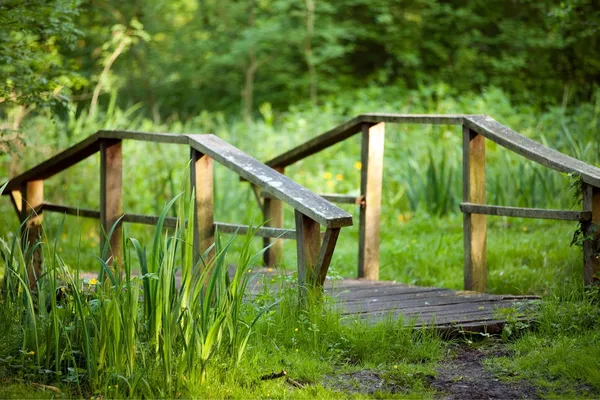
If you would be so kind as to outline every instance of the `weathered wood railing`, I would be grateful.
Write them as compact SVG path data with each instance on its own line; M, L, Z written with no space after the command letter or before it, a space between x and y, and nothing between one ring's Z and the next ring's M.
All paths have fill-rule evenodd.
M511 130L487 116L475 115L411 115L370 113L358 116L323 134L267 162L267 165L283 173L288 166L319 152L356 134L362 134L360 196L321 195L334 202L359 204L360 208L358 277L376 280L379 275L379 226L381 202L385 123L462 125L463 131L463 203L459 206L464 215L464 289L485 291L487 286L486 254L487 236L487 215L581 221L584 234L593 233L594 237L584 241L584 282L589 285L599 278L600 272L598 226L600 222L600 169L551 149ZM486 205L485 168L485 138L490 140L530 160L557 171L578 174L582 179L584 196L583 211L548 210ZM282 224L281 201L265 199L263 206L265 218L271 222L271 226L278 227ZM266 257L266 262L273 264L278 262L281 252L281 243L274 243Z
M124 213L122 198L122 141L126 139L169 144L189 145L191 153L191 184L196 194L195 203L194 240L197 254L201 254L212 245L215 228L224 233L248 232L249 226L215 222L213 216L213 159L258 187L276 201L288 204L294 208L296 217L296 230L264 227L257 230L257 236L296 239L297 245L299 283L303 286L319 286L324 282L340 229L352 224L352 216L346 212L212 134L193 135L163 134L123 131L101 131L18 176L10 180L3 194L10 196L21 221L26 221L26 237L30 244L41 238L41 225L44 212L55 212L99 219L104 232L108 232L115 223L120 221L110 239L110 256L114 261L122 258L121 223L128 222L155 225L159 217ZM82 209L44 202L44 180L70 167L100 151L100 210ZM35 254L30 272L30 283L41 273L41 250ZM167 218L165 226L174 226L178 221L174 218ZM325 227L324 238L321 242L320 225Z

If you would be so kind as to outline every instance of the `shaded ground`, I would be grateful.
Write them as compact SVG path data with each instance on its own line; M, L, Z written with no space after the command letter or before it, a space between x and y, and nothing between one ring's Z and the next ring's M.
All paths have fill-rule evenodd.
M535 387L525 381L520 381L508 383L501 381L485 370L482 362L484 358L495 356L506 356L506 350L500 347L482 349L465 346L455 346L454 355L449 360L442 362L437 371L437 377L431 381L432 388L439 392L439 397L443 399L524 399L535 399L540 398L538 392Z
M324 383L326 387L346 393L372 395L378 393L411 393L415 380L422 380L425 386L436 392L435 398L447 399L540 399L537 389L526 381L520 381L508 383L501 381L486 370L483 365L483 359L496 356L506 356L506 350L499 346L483 348L474 348L464 345L457 345L451 349L451 353L446 360L442 361L436 372L436 376L405 373L403 377L399 374L373 370L365 370L335 375L326 377Z

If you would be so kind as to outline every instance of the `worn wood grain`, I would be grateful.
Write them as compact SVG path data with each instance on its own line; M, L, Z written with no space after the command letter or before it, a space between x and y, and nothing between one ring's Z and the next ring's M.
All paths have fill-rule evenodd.
M600 168L598 168L559 152L518 133L499 123L489 116L465 116L464 121L464 125L489 139L510 150L526 158L545 166L561 172L574 173L581 175L583 181L600 188Z
M195 149L191 149L190 177L191 183L195 196L194 204L195 208L194 217L194 246L196 255L202 255L214 242L214 201L213 178L213 163L212 158L208 155L200 152ZM215 252L211 252L208 256L209 260Z
M21 193L24 194L21 199L22 221L26 221L24 229L24 239L22 243L25 248L30 249L38 242L42 240L43 234L43 214L37 210L44 200L44 180L35 180L26 182ZM27 272L30 288L35 288L37 279L41 276L42 272L43 256L43 247L39 246L32 254L30 263L27 267Z
M336 127L266 162L267 165L273 167L286 167L293 164L298 161L317 153L346 139L360 132L363 123L376 124L384 122L403 124L448 124L452 125L461 124L463 119L463 115L430 115L408 114L399 114L370 113L363 114L343 123Z
M321 241L319 224L296 209L295 214L297 241L298 284L302 290L308 287L315 287L318 277L317 264L320 251Z
M269 227L282 229L284 222L283 203L281 200L269 196L263 200L263 214L266 227ZM280 239L274 239L265 238L263 243L264 247L270 246L264 254L264 263L269 267L273 267L279 265L283 262L283 241ZM283 168L276 168L276 171L283 175L285 172Z
M321 247L316 267L317 277L317 283L321 286L324 284L327 274L333 255L334 251L340 232L340 228L331 228L326 230Z
M318 194L319 196L328 201L333 203L346 204L354 204L359 205L364 202L364 197L359 195L359 196L348 195L338 194ZM268 198L273 198L267 194L263 197Z
M122 142L119 140L102 140L100 144L100 216L101 230L100 234L101 242L100 250L102 254L106 241L106 235L108 235L115 224L123 214L122 189L122 177L123 173L122 160ZM105 259L117 265L122 261L122 221L120 221L109 238L109 248Z
M592 215L591 212L545 209L498 206L487 205L468 203L462 203L460 206L461 211L465 213L499 216L542 219L576 221L581 221L590 220Z
M584 285L591 285L600 281L600 189L589 185L584 185L583 192L584 192L583 205L584 212L590 212L592 216L591 220L582 223L582 228L585 237L590 239L584 240L583 247L584 271Z
M352 216L343 210L327 201L283 175L215 136L208 135L187 135L190 141L190 146L202 153L207 155L252 183L260 186L263 191L288 204L305 215L311 218L327 228L334 228L352 225Z
M464 240L464 289L482 292L487 291L487 271L486 267L487 239L487 215L465 213L463 222ZM486 200L485 171L485 137L464 126L463 131L463 203L485 204Z
M188 143L188 139L185 135L170 133L151 133L135 131L107 130L102 130L97 133L104 139L118 139L123 140L127 139L130 140L154 143L174 144L187 145Z
M358 266L358 277L377 281L379 277L379 249L383 172L385 128L384 122L376 125L363 124L362 129L361 162L361 195L366 201L360 206L359 221L359 243Z
M254 236L258 237L269 238L291 239L296 240L296 233L294 230L281 228L261 227L257 228L252 226L252 230L256 230ZM219 232L231 234L236 232L241 235L245 234L250 230L250 226L246 225L219 222L215 222L215 226Z
M85 159L98 151L100 145L99 141L100 135L97 133L82 141L32 168L25 172L11 179L3 194L7 194L14 190L20 190L20 187L28 181L35 180L44 180Z

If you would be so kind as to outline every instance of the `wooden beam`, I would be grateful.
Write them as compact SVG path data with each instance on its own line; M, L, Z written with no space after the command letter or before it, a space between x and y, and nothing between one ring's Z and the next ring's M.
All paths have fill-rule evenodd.
M583 189L584 193L583 206L584 212L591 212L592 216L591 221L583 222L582 226L584 237L583 249L584 257L584 285L591 285L600 282L600 188L585 184Z
M258 228L254 227L253 230L257 230L253 236L267 238L292 239L292 240L296 239L296 233L294 230L278 228L266 227L260 227ZM215 226L219 232L230 234L237 233L241 235L246 234L250 230L250 226L246 225L239 224L235 224L219 222L215 222Z
M572 221L580 221L591 220L592 212L587 212L564 210L543 209L531 208L511 207L486 205L467 203L460 204L460 210L464 213L512 217L559 220Z
M485 292L487 288L486 250L487 244L487 219L486 215L466 213L464 215L463 229L464 233L464 290L473 290L479 292ZM463 203L485 204L486 198L485 175L485 137L476 133L467 127L463 127Z
M433 124L456 125L462 124L464 115L460 114L440 115L414 114L397 114L375 113L370 113L366 114L362 114L300 145L265 163L272 168L279 167L284 168L336 144L360 132L363 123L373 124L378 124L382 122L404 124Z
M21 185L27 184L25 182L36 180L44 180L72 166L95 153L99 150L99 134L94 134L77 144L61 152L55 156L41 163L16 177L12 178L5 190L6 194L14 190L20 190Z
M42 226L43 220L43 214L35 211L43 203L44 193L44 180L34 180L26 183L21 194L21 200L22 220L25 221L23 242L24 250L33 248L37 242L42 241L43 230ZM30 288L35 288L37 279L41 276L42 272L43 256L43 246L38 246L32 254L30 263L27 267L27 274Z
M547 167L561 172L581 174L583 181L596 187L600 187L600 168L591 165L559 152L518 133L499 123L489 116L464 116L464 125L468 128L475 131L502 146L528 159Z
M358 205L363 204L364 200L363 196L358 196L338 194L319 194L317 195L328 201L333 203L346 204L353 204ZM264 194L264 198L275 198L268 194Z
M359 236L358 272L358 277L373 280L379 280L380 215L381 211L383 167L385 128L384 122L376 125L362 124L361 171L361 195L365 200L360 209Z
M302 290L314 288L317 283L319 271L317 271L318 265L318 260L321 245L320 228L319 224L315 221L296 210L295 215L297 242L298 276L299 285Z
M202 255L214 242L214 202L213 198L214 194L213 185L213 162L212 158L192 148L191 151L191 172L190 170L191 185L195 192L195 209L194 232L194 245L197 256ZM214 251L208 255L209 260L214 255Z
M340 232L340 228L334 228L332 229L327 229L325 233L318 260L317 261L317 267L318 275L317 284L322 286L324 284L327 274L333 255L337 241Z
M269 196L269 198L264 198L263 203L263 214L266 227L282 229L284 223L283 202L280 200ZM266 238L263 242L263 247L272 246L263 254L265 266L272 267L281 265L283 261L283 241L280 239L272 239ZM276 169L279 173L284 174L284 168L278 168Z
M101 170L100 175L100 223L103 231L100 235L101 241L100 251L103 252L106 242L105 234L108 234L118 220L123 214L122 189L122 144L120 140L103 140L100 145ZM120 221L109 238L109 249L106 257L106 261L110 260L117 266L122 260L122 227Z
M187 135L190 146L201 153L209 156L224 166L250 182L261 187L262 193L267 193L298 210L327 228L343 227L352 225L352 215L327 201L280 173L267 166L214 135L205 134L203 135Z

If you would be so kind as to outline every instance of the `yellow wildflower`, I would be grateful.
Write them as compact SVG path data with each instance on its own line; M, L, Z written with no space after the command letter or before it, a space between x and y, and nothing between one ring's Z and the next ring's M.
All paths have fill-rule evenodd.
M394 365L394 369L397 369L398 367L398 365Z
M523 226L522 230L524 231L522 232L527 232L528 230L529 229L525 226Z
M329 172L325 172L324 174L324 178L327 180L331 180L332 178L332 174Z
M336 177L335 177L337 181L342 181L343 179L343 175L341 174L336 174Z
M91 286L97 285L98 284L98 280L95 278L93 278L89 280L88 283Z
M272 268L267 268L269 269L266 271L271 272L274 270Z
M30 355L34 355L36 353L33 351L31 351L26 354Z
M354 168L358 170L361 170L362 168L362 163L359 161L358 161L354 163Z
M335 183L334 181L330 180L328 181L327 182L327 187L331 189L332 188L334 187Z
M249 268L247 272L250 273L253 271L250 269Z
M295 328L295 332L298 332L300 330L297 328Z

